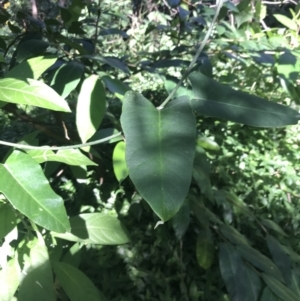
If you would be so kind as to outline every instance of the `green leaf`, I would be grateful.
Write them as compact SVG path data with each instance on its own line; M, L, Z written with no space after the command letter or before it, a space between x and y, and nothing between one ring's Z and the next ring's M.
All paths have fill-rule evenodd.
M64 239L72 241L93 244L111 245L124 244L130 241L126 232L117 217L111 216L106 214L98 213L89 213L87 214L81 214L77 216L70 218L71 232L62 234L58 233L51 233L55 236Z
M214 243L212 239L211 234L209 230L201 230L197 238L196 253L197 261L200 267L201 267L206 270L210 268L213 263L215 250Z
M273 14L273 17L275 17L275 19L283 25L292 30L297 32L298 30L298 26L296 21L291 19L284 15L278 14Z
M286 301L292 301L299 300L299 296L298 296L292 291L275 278L269 275L262 273L262 277L265 282L273 293L283 300Z
M248 242L246 238L239 232L234 228L226 224L220 226L220 232L231 242L238 245L248 245Z
M105 91L100 79L96 75L92 75L85 79L83 83L78 97L76 113L76 124L79 135L83 143L93 136L93 135L97 130L101 123L105 113L106 109L106 104Z
M177 79L170 76L167 76L164 82L164 84L166 91L170 94L176 86L178 82L178 80ZM178 98L182 96L186 96L190 98L190 99L194 97L194 95L193 91L189 89L182 86L180 86L176 92L174 96L174 98Z
M242 300L244 301L249 300L246 293L245 276L245 271L244 267L243 262L239 254L236 250L231 244L227 243L222 243L220 246L220 251L219 255L220 267L221 274L224 281L227 289L232 301L238 301Z
M49 46L50 45L46 42L42 40L34 39L29 39L19 43L16 50L16 60L19 64L20 63L25 60L35 57L43 55L46 50Z
M284 236L288 236L283 230L280 226L273 221L268 219L261 219L262 224L266 227L275 231Z
M156 214L164 221L169 220L181 207L187 195L191 181L192 171L195 149L196 128L195 118L188 103L188 99L184 97L174 100L161 110L156 109L153 104L137 92L127 92L124 98L121 119L121 123L126 139L126 160L129 171L129 175L134 184L141 195L149 204Z
M278 299L268 287L265 287L265 288L261 297L260 301L278 301Z
M5 78L9 78L26 79L28 78L37 79L51 66L54 64L57 59L57 57L45 56L39 56L22 62L10 70L5 74Z
M194 92L195 98L191 100L191 106L197 113L244 124L247 125L259 127L279 127L298 123L299 117L298 112L290 108L261 98L241 91L237 91L227 86L221 84L213 80L198 72L194 72L189 76Z
M256 271L251 267L250 267L243 262L243 265L245 269L245 280L246 290L248 298L249 301L254 301L258 300L258 297L261 291L262 285L262 283L260 278L258 275L257 271Z
M19 221L16 216L10 204L3 204L0 208L0 240L1 240L9 233L13 230L18 223ZM1 187L1 183L0 185Z
M300 300L300 279L299 274L297 274L295 270L291 269L290 283L285 282L289 285L288 286L298 297Z
M175 232L175 237L176 235L177 239L181 239L187 230L190 223L190 209L189 204L188 202L184 202L184 203L180 209L175 215L172 219L172 225Z
M99 301L104 300L99 293L98 290L89 278L83 273L78 269L66 263L58 262L53 262L52 265L55 273L62 287L70 299L72 301L80 301L84 300L95 301Z
M269 235L267 235L266 240L271 254L274 262L281 272L285 281L286 285L287 284L291 283L291 277L292 273L291 268L292 263L289 257L286 252L282 246L273 236Z
M125 84L121 81L117 79L114 79L108 76L105 76L101 78L104 82L106 87L111 93L115 94L118 98L122 100L126 92L130 90L130 88Z
M64 64L56 71L54 75L51 83L51 87L62 97L65 98L76 88L79 83L84 72L84 67L82 64L75 61L71 61Z
M57 111L70 112L67 102L62 98L51 88L45 84L39 81L32 79L28 79L25 81L13 78L5 78L0 80L0 99L7 102L12 103L30 105L44 108Z
M19 285L19 280L21 271L20 268L17 255L13 255L15 257L8 261L7 265L3 267L0 271L0 282L1 286L0 295L0 300L3 301L9 301L13 300L13 297Z
M128 176L128 171L125 158L125 142L123 141L119 141L121 142L117 143L114 149L113 154L113 167L114 173L118 181L121 182Z
M88 165L92 166L93 165L98 165L92 161L87 157L81 153L82 152L78 149L67 149L65 150L60 150L55 153L51 150L28 150L27 152L36 162L41 163L49 161L54 161L64 163L73 166Z
M25 257L25 265L22 274L25 275L21 282L18 294L18 300L21 301L36 300L51 301L55 300L53 283L53 279L51 267L48 252L42 237L39 233L38 238L33 238L33 240L28 243L28 248L30 249L30 253L29 258Z
M277 67L277 71L280 77L289 82L285 84L288 91L288 85L289 83L293 85L295 85L294 84L298 78L299 73L300 71L300 67L299 54L295 54L292 52L287 50L282 53L278 59Z
M239 245L236 247L239 253L248 261L254 265L254 266L268 274L273 276L279 280L279 281L283 281L283 279L281 273L275 264L267 257L255 249L247 245Z
M8 158L5 163L0 165L0 190L14 207L34 222L47 229L58 232L66 232L70 228L68 219L62 198L55 194L51 188L48 181L44 175L39 164L34 161L28 154L15 150Z

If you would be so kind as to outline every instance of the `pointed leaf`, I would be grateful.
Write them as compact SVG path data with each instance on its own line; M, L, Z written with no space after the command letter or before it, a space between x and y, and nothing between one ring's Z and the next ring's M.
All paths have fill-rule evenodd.
M195 118L188 103L187 98L183 97L172 101L165 108L161 110L156 109L153 104L137 92L127 92L124 98L121 119L122 127L125 134L126 142L126 160L129 171L129 175L137 189L142 196L149 204L157 215L164 221L170 219L181 207L188 192L191 180L193 163L195 150L195 139L196 135L195 130Z
M175 232L175 237L176 235L177 239L181 239L187 230L190 223L190 209L189 204L188 202L184 202L184 203L180 209L172 219L172 225Z
M58 57L54 57L40 56L28 60L21 63L10 70L5 74L5 78L9 78L28 79L26 78L38 79L48 68L54 64Z
M284 236L288 236L283 230L280 226L273 221L268 219L262 219L261 221L264 226L277 232Z
M49 43L40 39L29 39L19 43L16 50L16 60L19 64L20 63L25 60L35 57L40 56L45 53L46 49L49 47Z
M237 91L227 86L221 84L213 80L198 72L194 72L189 76L194 92L195 98L191 100L191 106L197 113L244 124L259 127L279 127L298 123L299 117L298 112L286 106L281 105L241 91Z
M65 98L76 88L79 83L84 72L84 66L81 64L75 61L71 61L64 64L56 71L54 75L51 83L51 87L60 95L64 98Z
M14 207L34 222L47 229L58 232L66 232L70 228L62 198L54 193L50 186L48 181L45 177L39 164L34 161L28 154L15 150L8 158L4 164L0 164L0 190Z
M0 288L1 286L0 295L0 300L3 301L9 301L13 300L13 297L19 285L19 281L21 270L20 272L20 267L19 265L17 256L15 255L12 259L8 261L7 265L0 270Z
M81 214L77 216L70 218L71 229L71 233L66 233L62 234L58 233L52 233L53 235L67 240L92 244L112 245L123 244L128 242L129 240L128 236L117 217L112 216L99 213L91 213L89 214Z
M219 257L220 265L220 269L222 277L226 285L227 289L232 301L246 300L247 296L246 294L245 277L245 271L244 267L243 262L239 254L236 250L231 244L227 243L220 244L220 252Z
M297 31L298 31L298 26L296 21L287 17L287 16L279 14L273 14L273 17L279 22L283 25L290 29L290 30Z
M13 230L18 223L19 221L16 216L10 204L5 204L0 207L0 240L1 240L9 233ZM1 188L1 183L0 186Z
M113 153L113 167L114 173L118 181L121 182L128 176L128 171L125 158L125 143L124 141L120 141L115 147Z
M85 79L83 83L78 97L76 113L76 124L79 135L83 143L93 136L93 135L97 130L101 123L104 116L106 110L106 106L105 91L100 79L96 75L92 75Z
M51 88L45 84L39 81L32 79L28 79L25 81L17 79L11 78L5 78L0 80L0 99L7 102L21 104L30 105L44 108L57 111L70 112L67 102L62 98Z
M209 269L213 263L214 259L214 255L215 249L211 234L209 230L202 230L198 235L197 240L196 255L199 266L203 268L204 269Z
M53 262L52 265L55 273L62 287L70 299L72 301L80 301L84 300L95 301L100 301L105 300L101 296L98 290L89 278L83 273L78 269L66 263L60 262Z
M283 279L281 273L275 264L267 257L255 249L247 245L239 245L236 247L239 253L248 261L254 265L254 266L268 274L273 276L279 280L279 281L283 281Z
M225 224L221 226L220 227L220 232L231 242L238 245L240 244L243 245L248 245L248 242L246 238L239 232L234 228L226 224Z
M51 301L55 300L54 293L53 281L52 272L47 249L41 235L39 237L34 239L28 243L28 248L30 249L30 253L29 258L26 258L24 268L21 274L25 275L20 285L18 296L18 300L21 301L36 300Z
M260 277L258 275L257 271L256 271L251 267L250 267L243 262L243 263L245 270L245 280L246 290L248 298L247 300L252 301L256 301L257 300L261 290L262 284ZM246 301L246 299L244 299L245 301Z
M268 287L265 287L265 288L261 297L260 301L279 301L278 299Z
M286 301L292 301L299 300L299 296L296 295L293 291L288 288L275 278L269 275L262 273L262 277L265 282L273 293L283 300Z
M285 281L286 285L287 284L291 283L291 277L292 273L291 268L292 263L291 260L282 246L273 236L269 235L267 235L266 239L272 258L274 262L281 272Z
M89 165L98 165L92 161L87 157L81 153L82 152L78 149L68 149L64 150L60 150L55 153L51 150L30 150L26 152L36 161L36 162L41 163L49 161L54 161L64 163L72 166Z
M125 84L121 81L117 79L114 79L108 76L105 76L101 78L104 82L107 89L112 93L116 95L119 99L123 99L124 96L126 92L130 90L130 88Z

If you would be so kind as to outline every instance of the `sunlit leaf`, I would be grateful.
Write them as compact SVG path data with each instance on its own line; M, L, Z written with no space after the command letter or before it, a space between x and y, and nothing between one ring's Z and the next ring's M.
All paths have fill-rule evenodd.
M128 171L125 158L125 143L124 141L120 141L115 147L113 153L113 167L114 173L118 181L121 182L128 176Z
M23 80L28 78L37 79L50 67L54 64L57 59L57 57L49 56L41 56L33 58L32 58L19 64L7 72L5 75L6 78L14 78L23 79Z
M57 111L70 112L67 102L62 98L51 88L45 84L39 81L32 79L23 80L12 78L5 78L0 80L0 100L12 103L30 105L44 108Z
M93 135L97 130L101 123L105 113L106 109L106 104L105 91L100 79L96 75L92 75L85 79L81 87L80 93L78 97L77 103L76 116L76 124L79 135L83 143L93 136Z
M48 181L44 175L39 164L32 159L28 154L15 150L8 158L5 163L0 165L0 190L14 207L30 219L39 225L47 229L58 232L65 232L69 230L69 223L62 198L55 194L51 188Z
M297 22L291 19L284 15L278 14L273 14L273 17L279 22L283 25L290 29L290 30L297 31L298 31L298 27Z
M78 242L88 243L93 244L112 245L121 244L127 243L129 240L128 236L117 217L111 216L106 214L98 213L90 213L85 214L81 214L77 216L70 218L71 232L62 234L58 233L53 233L53 235L67 240Z
M129 175L134 184L141 195L146 200L157 215L164 221L170 219L181 207L188 192L191 180L193 163L195 150L195 119L188 102L187 98L183 97L172 101L165 108L161 110L156 109L151 102L150 102L140 94L135 92L127 92L123 101L123 106L121 118L122 127L125 134L126 144L126 160L129 171Z

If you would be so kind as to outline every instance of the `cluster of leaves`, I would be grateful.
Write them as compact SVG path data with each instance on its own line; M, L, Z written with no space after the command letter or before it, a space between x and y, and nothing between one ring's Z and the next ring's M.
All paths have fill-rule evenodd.
M283 26L271 28L264 22L267 10L262 1L245 0L236 6L229 2L224 3L212 40L173 99L164 106L164 99L176 86L181 73L192 59L216 10L208 4L200 5L194 0L188 5L179 1L154 1L146 10L144 4L131 7L131 0L117 3L73 0L68 7L55 7L49 17L37 21L25 11L15 11L15 7L1 10L0 22L4 25L0 40L2 72L0 87L2 139L18 142L19 146L2 141L0 172L0 260L1 300L149 300L273 300L294 301L300 298L299 247L296 239L299 234L299 218L297 201L299 197L298 110L300 92L298 80L300 4L290 10L290 16L275 14L275 18ZM65 148L44 146L66 144ZM19 132L20 122L24 130Z

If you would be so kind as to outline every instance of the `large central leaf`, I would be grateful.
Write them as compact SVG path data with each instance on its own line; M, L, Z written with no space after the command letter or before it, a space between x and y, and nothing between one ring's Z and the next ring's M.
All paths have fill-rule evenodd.
M128 92L125 96L123 103L123 109L121 117L121 122L126 140L126 160L130 177L141 195L149 204L158 216L164 221L170 219L179 209L183 203L188 192L191 180L195 146L196 129L195 118L188 102L188 98L184 97L179 98L171 102L163 110L158 110L145 98L141 94L134 92Z

